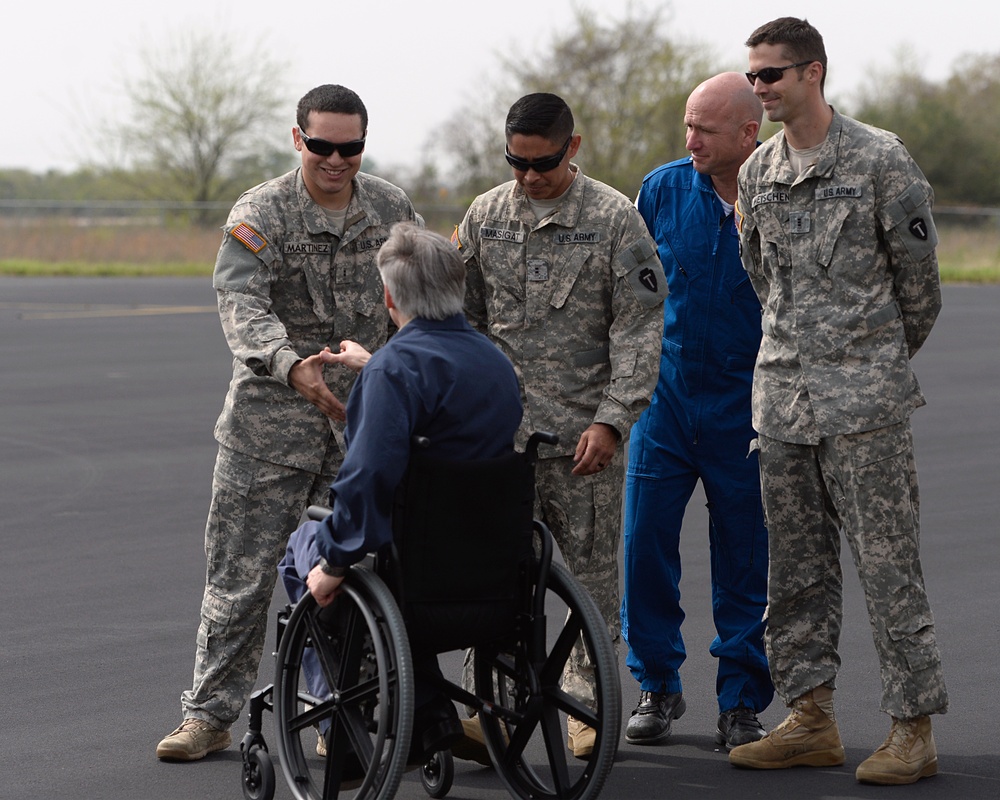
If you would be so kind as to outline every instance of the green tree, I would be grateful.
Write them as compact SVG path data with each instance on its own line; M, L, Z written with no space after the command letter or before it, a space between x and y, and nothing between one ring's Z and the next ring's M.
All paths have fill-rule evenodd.
M1000 205L1000 147L996 135L1000 120L1000 55L966 55L956 65L951 75L944 83L937 84L924 79L911 59L902 59L894 73L877 75L873 85L862 90L855 114L861 120L896 133L902 140L934 188L937 202L943 204Z
M494 84L480 88L475 102L444 124L441 139L455 166L455 174L465 193L474 194L509 178L510 172L502 157L504 118L509 107L520 95L542 91L561 95L572 108L583 143L576 161L586 173L634 197L645 174L660 163L686 156L683 120L686 98L695 85L719 70L713 67L707 48L670 40L662 4L650 10L630 1L621 18L604 23L591 11L578 7L570 24L554 35L549 51L540 57L516 55L503 58Z
M234 199L243 189L275 174L276 167L290 165L288 131L282 147L277 123L289 115L288 96L284 88L285 65L275 62L261 44L249 46L233 34L185 31L140 52L140 69L122 79L122 91L127 103L127 112L105 126L119 144L128 168L141 180L148 198L205 202Z

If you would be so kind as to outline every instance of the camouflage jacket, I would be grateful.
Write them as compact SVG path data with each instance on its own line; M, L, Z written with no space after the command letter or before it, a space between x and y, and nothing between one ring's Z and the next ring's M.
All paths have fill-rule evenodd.
M753 388L753 423L760 433L786 442L811 444L826 436L871 430L903 420L925 402L909 362L925 340L939 312L941 300L936 253L937 235L931 212L932 188L897 137L834 112L832 124L817 160L796 179L789 162L782 132L761 145L740 170L738 207L743 262L761 302L763 337L755 369Z
M213 277L224 332L234 356L232 383L214 433L221 444L264 460L301 469L319 471L332 431L328 418L287 384L289 371L296 362L329 346L336 351L344 338L356 340L372 352L386 341L390 325L375 257L394 222L418 218L404 191L378 178L361 173L355 177L342 240L334 234L327 213L311 199L298 169L247 191L239 198L228 218ZM348 370L326 368L326 379L333 394L345 404L355 375Z
M658 374L663 302L668 289L655 246L635 206L615 189L578 173L557 212L538 222L522 189L512 180L475 199L456 234L467 268L466 313L472 325L492 338L513 361L521 383L525 411L519 438L535 430L549 430L561 436L558 448L542 448L542 456L572 455L582 432L594 422L611 424L623 439L649 402Z

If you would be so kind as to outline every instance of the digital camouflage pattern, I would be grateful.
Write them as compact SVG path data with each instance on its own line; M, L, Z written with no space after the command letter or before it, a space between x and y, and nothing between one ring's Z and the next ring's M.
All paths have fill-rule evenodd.
M925 402L909 363L926 338L941 308L940 283L935 249L938 239L931 212L933 193L922 173L896 137L836 113L816 163L796 179L787 155L782 131L763 143L741 168L738 199L743 262L763 306L763 338L756 365L753 388L753 424L759 432L784 441L812 444L825 436L869 430L902 421Z
M182 694L183 717L196 717L224 730L236 721L256 681L265 642L268 612L277 575L277 564L285 553L290 533L298 526L303 508L310 504L327 504L333 474L316 474L266 462L220 446L213 481L212 500L206 528L207 579L201 609L192 688Z
M466 313L471 324L494 340L514 363L522 386L525 413L520 438L539 429L559 434L560 446L542 448L541 457L572 455L582 432L594 422L610 424L624 438L650 399L658 374L663 301L668 287L652 240L634 205L619 192L579 172L556 212L538 222L522 189L512 180L476 198L458 229L458 244L467 266Z
M796 178L780 132L760 147L740 169L738 202L743 262L761 301L763 337L753 379L753 422L760 434L761 481L770 548L766 642L774 684L787 703L822 683L832 684L840 663L837 651L842 621L842 576L839 563L841 529L849 542L864 592L881 669L883 710L901 718L946 711L947 695L919 558L919 500L909 416L924 400L909 362L928 336L941 307L931 187L896 136L835 113L817 159Z
M618 191L583 175L574 165L575 179L556 211L539 222L522 188L512 180L475 199L457 231L457 243L467 266L466 312L471 324L494 340L513 362L521 384L524 415L518 439L521 445L534 430L558 433L559 446L540 448L536 480L540 515L550 528L569 569L593 595L614 639L618 636L620 600L617 557L621 526L621 495L624 472L621 448L606 469L594 476L571 476L572 458L581 435L593 422L611 425L624 440L649 401L658 376L663 301L668 289L654 243L634 205ZM564 689L587 702L593 695L592 667L579 647L564 680Z
M326 443L332 434L328 418L287 384L288 373L295 362L329 346L336 352L342 339L353 339L372 352L386 341L390 325L375 257L394 223L418 218L403 190L378 178L360 172L355 178L342 239L338 239L327 213L310 198L298 169L243 193L230 213L212 282L217 291L223 329L234 356L234 373L226 403L215 429L216 439L225 446L272 462L315 472L321 468ZM325 374L332 393L345 404L355 375L347 369L328 369ZM267 245L256 253L230 232L243 224L258 234Z
M221 446L213 481L213 498L205 533L208 568L197 643L193 688L182 695L183 712L225 729L236 720L257 677L266 628L266 613L286 541L309 503L327 503L329 486L343 458L342 430L288 385L288 372L296 362L329 346L336 351L342 339L353 339L373 352L387 340L390 324L375 258L395 222L420 220L402 189L360 172L355 178L341 238L326 212L312 201L297 169L243 193L229 215L214 274L222 326L233 355L233 379L214 433ZM333 394L345 403L355 374L347 369L326 369L327 382Z
M932 612L926 595L919 555L919 496L909 420L873 431L830 437L813 449L760 436L760 460L764 484L764 501L770 539L769 590L765 642L775 686L787 703L824 682L833 687L840 664L838 650L843 614L843 594L840 561L840 531L844 530L865 596L881 672L882 710L901 720L946 711L948 702ZM825 507L822 483L829 487L829 507Z

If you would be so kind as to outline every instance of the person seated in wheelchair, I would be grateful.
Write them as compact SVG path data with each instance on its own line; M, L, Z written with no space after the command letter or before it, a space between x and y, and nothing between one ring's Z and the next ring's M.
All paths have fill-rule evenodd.
M349 568L393 541L392 511L395 494L406 474L415 435L428 439L427 456L452 460L492 459L511 452L523 412L517 376L509 359L485 336L471 329L463 314L466 269L457 249L443 236L410 223L398 223L378 253L377 264L384 286L384 302L399 331L379 350L371 355L355 342L342 342L340 353L325 352L322 360L360 372L346 405L346 457L330 489L330 513L324 520L304 522L292 535L279 571L293 603L309 591L323 608L333 602ZM409 759L412 764L455 744L463 738L463 728L453 702L418 679L415 684L414 730ZM435 656L424 656L419 668L440 674ZM317 751L324 753L322 737Z

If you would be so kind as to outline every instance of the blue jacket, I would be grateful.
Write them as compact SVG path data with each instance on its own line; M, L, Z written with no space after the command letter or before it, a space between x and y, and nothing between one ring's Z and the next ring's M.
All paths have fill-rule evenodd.
M696 172L689 157L663 165L646 175L636 204L655 241L671 292L665 301L660 373L657 390L687 421L696 434L709 422L718 434L722 428L743 432L749 426L750 392L754 364L761 338L761 306L740 260L738 235L732 212L726 215L709 177Z
M330 491L331 514L320 523L308 522L303 526L315 526L317 552L334 566L350 566L392 540L391 514L393 497L408 467L411 438L416 434L430 439L429 455L450 459L485 459L511 452L522 412L518 382L511 362L488 338L472 329L461 314L444 320L413 319L376 352L362 370L350 394L346 409L347 454Z

